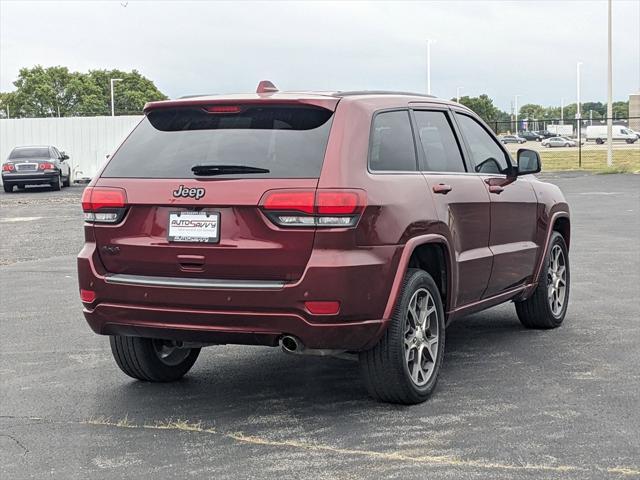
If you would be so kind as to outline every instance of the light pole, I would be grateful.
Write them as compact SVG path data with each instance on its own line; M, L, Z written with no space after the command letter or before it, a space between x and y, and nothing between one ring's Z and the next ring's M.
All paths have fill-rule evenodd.
M460 100L460 91L461 91L463 87L460 87L460 86L456 88L456 100L459 104Z
M607 164L610 168L613 164L612 137L612 68L612 0L608 0L608 62L607 69L608 67L607 88L608 97L607 110Z
M116 78L111 78L110 81L111 104L111 117L115 116L114 101L114 82L118 81L122 81L122 79Z
M582 62L577 62L576 67L576 93L577 97L576 108L577 106L576 113L576 117L574 117L578 120L578 124L581 117L581 113L580 90L581 85L580 78Z
M523 95L519 94L518 94L514 96L514 101L515 121L515 135L517 135L518 131L518 98Z
M431 44L436 42L434 41L436 40L428 39L427 40L427 94L431 95Z
M564 117L564 98L561 98L561 103L560 120L560 124L563 125L564 123L563 119Z

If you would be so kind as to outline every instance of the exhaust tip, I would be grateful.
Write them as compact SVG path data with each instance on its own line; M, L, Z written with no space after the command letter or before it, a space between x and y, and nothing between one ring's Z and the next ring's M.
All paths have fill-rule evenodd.
M302 345L295 337L286 335L280 339L279 343L282 349L286 352L293 353L301 350Z

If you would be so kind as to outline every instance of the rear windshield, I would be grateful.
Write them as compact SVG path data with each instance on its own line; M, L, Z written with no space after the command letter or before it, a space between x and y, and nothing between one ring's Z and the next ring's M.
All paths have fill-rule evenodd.
M228 165L266 169L269 173L230 174L218 175L223 178L235 177L250 178L316 178L320 175L329 134L333 112L319 107L299 106L244 106L239 113L209 113L203 108L164 109L151 111L124 143L109 162L103 173L102 177L121 178L194 178L191 168L196 165Z
M46 147L32 147L28 148L21 148L15 149L9 154L9 159L37 158L49 158L50 156L49 149Z

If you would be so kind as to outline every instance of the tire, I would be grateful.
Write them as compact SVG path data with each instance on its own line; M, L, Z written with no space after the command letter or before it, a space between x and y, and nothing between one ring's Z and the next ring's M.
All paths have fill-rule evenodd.
M604 141L602 139L598 138L596 140L596 144L600 145L604 143Z
M635 141L635 139L626 139L626 143L629 144L633 144Z
M3 184L4 192L7 193L12 193L14 185L6 182L4 183Z
M541 272L538 284L533 294L527 300L515 302L516 311L519 319L526 328L543 329L557 328L562 324L567 311L570 288L570 273L568 251L564 239L560 233L553 231L548 249L545 255L544 266ZM564 277L560 275L555 277L556 287L554 293L550 293L554 276L553 269L554 263L559 266L559 262L554 262L554 258L558 249L561 251L564 268ZM558 298L561 302L559 307L553 298ZM564 290L560 289L563 281ZM562 282L557 280L563 278ZM560 268L556 267L556 271Z
M376 399L385 402L404 404L417 404L425 401L435 389L444 354L445 340L444 313L439 290L431 276L423 270L408 269L403 281L398 300L388 327L376 346L359 354L359 360L362 377L369 394ZM416 317L409 312L417 310L417 317L422 317L421 328L416 328ZM414 368L418 363L422 366L425 359L424 368ZM413 358L411 368L409 358ZM413 379L410 368L415 373ZM418 352L425 352L424 357ZM411 303L415 307L410 310Z
M136 379L151 382L169 382L179 380L189 371L197 359L201 348L178 348L169 341L138 337L110 336L110 342L112 353L117 364L122 371L129 376ZM163 358L165 352L168 356Z
M62 185L64 187L70 187L71 185L71 179L70 172L69 174L63 182Z
M51 189L54 191L60 191L61 189L61 178L59 174L57 178L54 182L51 183Z
M569 143L565 143L564 146L565 147L570 147L570 144Z

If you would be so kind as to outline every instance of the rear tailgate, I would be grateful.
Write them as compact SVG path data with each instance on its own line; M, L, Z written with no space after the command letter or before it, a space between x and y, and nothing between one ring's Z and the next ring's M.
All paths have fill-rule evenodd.
M275 189L316 189L332 121L332 110L307 105L240 105L235 109L217 109L210 105L152 110L110 160L93 188L120 188L126 192L126 213L116 224L95 223L93 229L100 257L107 271L111 273L148 276L189 277L213 279L293 281L301 277L311 253L315 228L288 229L276 227L261 211L259 204L265 192ZM216 236L207 234L205 243L170 235L170 223L193 218L215 219ZM196 175L192 170L193 165L253 167L269 171L262 173L205 174Z

